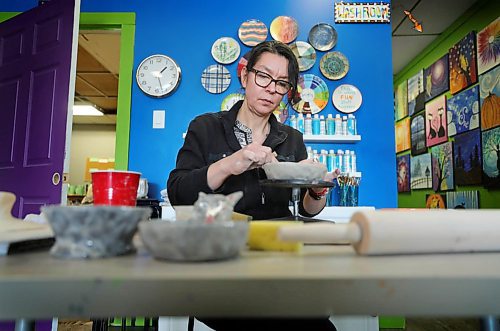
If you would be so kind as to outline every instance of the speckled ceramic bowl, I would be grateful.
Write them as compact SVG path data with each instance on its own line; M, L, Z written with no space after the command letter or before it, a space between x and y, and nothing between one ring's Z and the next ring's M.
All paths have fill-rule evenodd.
M268 163L262 166L264 170L268 179L277 180L322 180L325 176L327 172L327 167L320 163L307 163L285 162L275 162L273 163Z
M246 244L248 232L248 222L237 222L229 221L217 223L207 224L189 220L190 221L152 221L139 224L139 232L142 240L145 246L155 258L177 261L206 261L228 259L237 257Z
M115 256L125 254L134 250L132 239L137 230L138 223L149 218L152 209L146 208L111 206L46 206L41 208L51 226L56 238L56 242L50 252L53 256L63 258L98 258Z

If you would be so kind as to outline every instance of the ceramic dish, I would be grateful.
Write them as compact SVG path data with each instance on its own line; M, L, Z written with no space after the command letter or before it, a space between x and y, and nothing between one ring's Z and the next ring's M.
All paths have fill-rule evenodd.
M320 70L323 75L327 78L333 80L338 80L346 76L349 70L349 62L345 55L337 51L327 53L321 58L320 63Z
M243 68L247 66L249 55L250 57L250 52L247 52L242 56L238 62L237 67L237 76L241 83L241 72Z
M214 42L212 46L211 53L214 59L218 62L222 64L228 64L233 62L237 60L240 54L240 46L238 42L234 39L229 37L223 37L218 39Z
M277 16L272 22L270 26L270 32L273 39L280 41L284 43L289 43L296 39L298 34L298 25L295 19L291 17L287 16Z
M224 98L221 104L221 111L229 111L234 104L241 100L244 100L244 95L240 93L231 93Z
M266 25L262 22L256 19L251 19L242 23L238 30L238 36L242 43L247 46L252 47L266 40L268 33L268 29Z
M191 220L170 222L162 221L154 221L144 222L139 225L139 232L142 240L145 246L155 258L177 261L208 261L228 259L239 256L240 251L244 249L247 241L248 231L248 222L238 222L228 221L209 224Z
M326 166L321 163L314 163L316 164L308 163L284 162L274 162L272 163L268 163L262 166L265 172L268 179L277 180L299 180L316 181L322 180L325 176L327 172Z
M336 109L344 113L352 113L359 109L362 103L362 97L361 93L358 88L353 85L348 84L344 84L337 87L334 91L332 95L332 102Z
M299 79L296 97L291 103L293 108L298 112L316 114L325 108L329 101L329 91L327 86L323 79L318 76L311 74L304 74L299 76Z
M201 82L203 87L209 92L215 94L219 94L225 91L229 86L231 82L231 76L227 68L221 65L217 64L215 65L211 65L204 69L201 76Z
M337 32L334 27L326 23L319 23L314 26L311 29L308 36L308 40L312 47L313 47L317 50L322 51L328 51L332 49L336 45L338 37Z
M316 51L311 45L306 42L301 41L297 41L290 44L290 48L291 48L294 54L297 59L299 66L299 71L305 71L309 69L313 66L316 61Z

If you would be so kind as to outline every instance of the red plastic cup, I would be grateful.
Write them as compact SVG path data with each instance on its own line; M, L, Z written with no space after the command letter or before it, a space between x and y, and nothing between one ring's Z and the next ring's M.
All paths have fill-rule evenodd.
M92 185L94 205L134 206L136 206L137 193L139 181L141 173L130 171L107 170L105 171L95 171L91 173L92 179Z

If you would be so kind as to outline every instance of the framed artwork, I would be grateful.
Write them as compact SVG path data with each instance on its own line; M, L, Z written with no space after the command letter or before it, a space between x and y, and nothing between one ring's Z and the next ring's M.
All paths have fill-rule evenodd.
M407 85L407 81L404 81L395 88L394 104L395 110L395 121L397 121L407 116L408 116Z
M485 187L492 188L500 188L500 127L496 128L482 132L483 170L483 183Z
M441 94L445 92L449 89L449 71L448 54L445 55L432 64L430 67L424 69L425 95L425 100L426 102Z
M474 129L479 127L479 88L477 85L469 89L461 92L452 97L447 100L447 106L448 136L453 136L460 133Z
M497 66L496 68L480 76L479 82L480 90L481 116L481 130L487 130L499 126L500 126L500 66Z
M448 137L447 130L447 122L446 99L445 94L425 104L426 142L427 148L441 143L447 141Z
M410 118L408 117L398 122L397 121L395 125L396 143L396 153L397 153L410 149Z
M477 82L477 73L475 37L475 33L473 31L469 33L449 50L449 64L450 86L450 92L454 94Z
M500 16L477 34L477 51L478 73L481 74L485 72L494 67L500 63Z
M446 192L447 209L479 209L479 191L462 191L460 192Z
M424 85L423 74L423 70L420 70L418 73L408 79L407 83L408 87L407 89L408 97L408 114L411 115L418 112L424 108L425 102Z
M477 185L482 183L482 165L481 138L480 129L469 131L456 136L453 147L454 147L454 167L455 181L456 185Z
M446 196L443 194L427 194L426 197L426 208L431 209L446 209Z
M410 177L411 181L410 186L412 190L419 189L427 189L432 188L432 182L431 171L432 167L431 160L431 155L428 153L412 157L410 163L411 169L411 173Z
M425 136L426 138L425 125L425 118L424 114L420 114L415 116L411 119L410 129L411 135L411 155L417 155L422 154L427 152L426 141Z
M397 159L397 185L398 191L399 193L404 192L410 192L410 156L411 155L407 154L406 155L398 156Z
M431 151L432 169L433 176L432 177L432 187L434 191L445 191L454 189L453 159L452 146L452 142L447 142L440 145L432 147Z

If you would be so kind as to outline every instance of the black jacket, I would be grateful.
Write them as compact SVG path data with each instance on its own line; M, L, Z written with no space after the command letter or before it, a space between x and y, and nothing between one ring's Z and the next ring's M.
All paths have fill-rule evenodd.
M198 192L227 194L241 190L244 194L243 198L236 204L234 211L252 216L255 219L269 219L290 216L289 203L291 195L291 189L262 186L258 183L260 179L266 179L265 172L261 169L255 169L247 171L239 175L229 176L221 187L213 192L207 184L207 168L213 163L241 149L233 129L242 101L239 101L227 112L209 113L198 116L190 123L184 143L177 156L176 167L170 174L167 185L169 200L174 205L192 205L198 198ZM270 116L269 120L271 127L270 132L264 143L277 153L278 161L289 161L296 162L307 158L307 152L300 132L286 125L279 123L274 116ZM305 216L314 216L305 212L300 202L299 212ZM306 191L303 190L301 196L301 202Z

